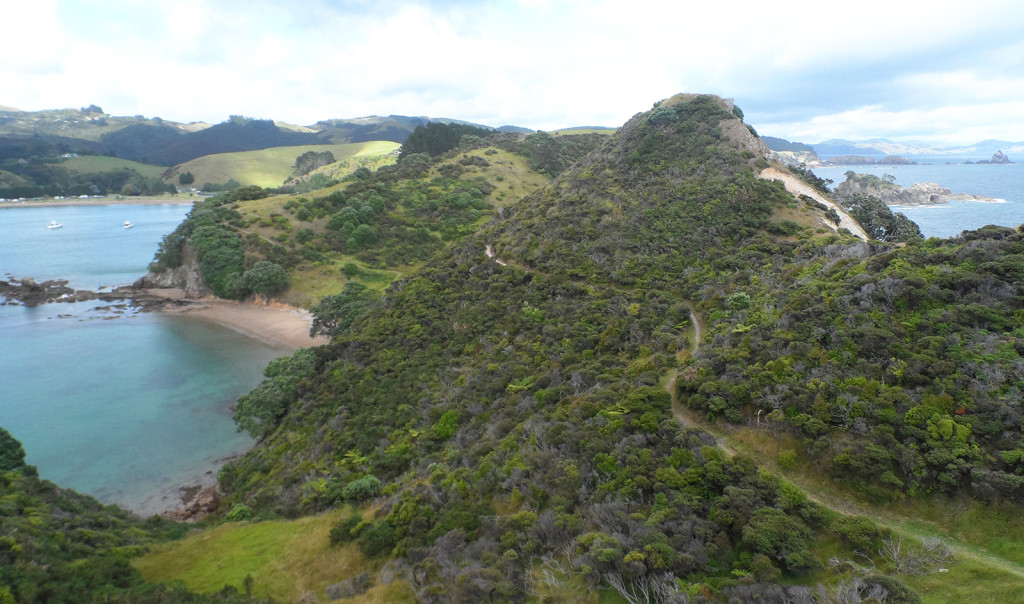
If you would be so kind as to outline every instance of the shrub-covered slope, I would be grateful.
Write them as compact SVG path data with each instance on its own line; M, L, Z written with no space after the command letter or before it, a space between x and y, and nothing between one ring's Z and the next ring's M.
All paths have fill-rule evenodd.
M717 331L757 299L737 287L760 277L753 270L793 262L799 249L857 241L837 236L825 239L810 227L823 211L790 196L781 185L756 178L765 161L759 142L730 103L714 97L689 95L672 98L634 120L540 191L504 209L504 217L459 240L415 273L393 285L375 308L335 335L331 345L295 355L296 370L278 372L238 407L241 415L262 425L263 440L248 456L225 467L220 479L232 498L263 512L294 516L375 498L376 517L341 522L332 533L333 542L357 542L366 555L393 557L388 576L405 578L422 601L522 600L550 589L610 587L634 601L684 601L688 597L811 597L808 588L772 586L821 568L820 547L844 548L853 539L870 548L879 532L838 522L828 532L823 510L746 458L728 456L706 434L681 428L665 380L682 362L686 396L710 360L709 345L693 348L694 317L708 316ZM912 598L897 581L883 577L865 582L887 586L892 599Z
M275 195L258 187L244 187L199 203L176 231L165 238L151 268L158 273L178 267L188 255L182 246L194 247L205 282L221 297L240 298L254 291L242 279L260 260L275 263L289 272L290 289L269 292L294 304L312 306L324 296L339 293L351 280L377 290L418 265L448 243L471 234L497 210L546 184L551 176L599 144L602 135L561 136L496 134L435 158L422 153L405 156L398 164L372 172L363 166L337 184L301 195Z

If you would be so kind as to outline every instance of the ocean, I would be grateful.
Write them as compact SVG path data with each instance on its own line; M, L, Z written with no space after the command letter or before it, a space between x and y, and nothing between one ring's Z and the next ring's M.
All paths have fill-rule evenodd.
M266 363L285 352L201 319L145 312L108 301L34 307L0 306L0 424L24 444L28 463L38 467L41 477L143 514L154 513L178 501L180 486L212 481L214 468L252 446L251 438L236 431L230 409L239 396L259 384ZM167 204L13 208L0 210L0 274L5 278L68 279L73 287L91 289L130 284L145 272L161 238L179 224L191 206ZM63 229L45 229L50 220L63 224ZM126 219L135 227L123 229Z
M891 206L893 211L902 213L918 224L925 237L953 237L965 230L972 230L991 224L1015 228L1024 223L1024 163L1006 165L964 164L965 159L974 162L989 157L963 156L916 156L911 159L921 165L881 166L877 165L813 168L814 175L834 181L833 188L845 180L844 174L848 171L879 176L892 175L899 186L908 187L918 182L933 182L948 188L954 193L965 193L998 199L998 202L956 201L941 205L905 207Z

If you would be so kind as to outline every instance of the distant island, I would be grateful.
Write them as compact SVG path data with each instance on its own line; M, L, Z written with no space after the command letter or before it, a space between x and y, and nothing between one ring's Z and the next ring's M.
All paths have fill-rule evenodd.
M823 162L824 165L918 165L918 163L901 156L887 156L876 160L872 157L853 155L845 155L832 158Z
M995 153L990 160L983 160L976 162L966 161L965 164L969 164L973 163L978 164L994 164L1007 165L1017 163L1010 160L1009 157L1000 150Z

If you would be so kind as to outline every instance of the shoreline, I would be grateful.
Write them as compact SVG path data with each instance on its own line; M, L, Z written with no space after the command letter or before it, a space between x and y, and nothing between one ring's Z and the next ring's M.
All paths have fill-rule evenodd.
M288 355L300 348L327 344L331 340L325 336L309 337L312 315L308 310L277 303L266 304L237 302L211 297L189 298L181 288L155 289L143 289L146 294L178 303L157 307L152 311L174 316L183 316L220 325L263 343ZM217 476L223 464L246 453L242 452L216 461L211 465L202 468L189 480L143 502L140 509L129 511L146 516L155 514L183 522L195 522L218 508L221 498Z
M131 197L114 198L76 199L14 202L0 202L0 209L10 209L40 207L69 207L76 206L81 207L115 205L192 205L207 198L202 196L188 197L164 197L142 196L137 198Z
M183 290L177 288L155 289L141 290L152 296L185 304L160 307L157 311L168 315L187 316L221 325L277 349L292 352L300 348L327 344L331 340L325 336L309 337L312 315L308 310L279 303L261 304L225 300L209 296L198 298L188 298Z

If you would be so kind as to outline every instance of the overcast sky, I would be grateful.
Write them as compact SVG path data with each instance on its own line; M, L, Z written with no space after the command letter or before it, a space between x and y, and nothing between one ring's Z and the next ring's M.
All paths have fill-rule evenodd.
M534 0L409 2L385 0L218 1L210 0L98 0L94 1L0 0L0 106L34 110L100 105L106 113L219 123L236 114L308 125L322 119L394 114L457 118L494 126L513 124L542 130L577 125L619 126L636 113L677 92L706 92L734 98L758 133L811 143L833 138L913 140L967 144L990 138L1024 142L1024 3L1019 0L803 2L687 0L575 1Z

